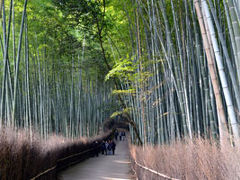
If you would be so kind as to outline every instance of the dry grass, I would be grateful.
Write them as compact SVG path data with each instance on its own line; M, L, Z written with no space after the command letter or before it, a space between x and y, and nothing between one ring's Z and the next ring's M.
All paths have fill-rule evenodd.
M213 180L230 180L240 179L240 153L239 149L231 147L230 145L226 145L225 147L219 148L215 144L211 144L210 141L206 140L195 139L194 142L189 141L181 142L177 142L171 145L154 146L147 146L143 147L131 146L131 152L132 158L141 164L152 169L169 176L173 178L193 180L202 180L206 179ZM136 172L139 179L144 180L162 179L157 176L135 165L132 166Z
M88 139L84 138L82 139L70 140L59 136L53 135L46 141L41 140L38 135L33 135L31 143L28 133L24 131L20 131L16 132L10 129L5 129L0 131L0 180L26 180L31 178L42 172L47 169L57 165L58 169L61 166L65 166L71 162L65 161L58 164L58 159L87 150L93 147L93 142L96 140L100 141L100 140L108 138L110 136L110 132L94 138ZM79 156L69 160L70 161L81 160L91 157L94 153L92 152ZM56 171L58 170L55 170L45 176L39 179L49 179L47 180L56 179Z

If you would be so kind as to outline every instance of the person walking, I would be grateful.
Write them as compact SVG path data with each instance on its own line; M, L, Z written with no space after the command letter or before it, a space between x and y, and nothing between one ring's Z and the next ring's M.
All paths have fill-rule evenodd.
M115 153L116 143L113 141L111 141L111 146L112 154L115 155Z
M109 140L108 143L107 150L107 154L111 155L112 147L111 140Z
M105 143L105 155L108 155L108 152L109 144L107 140Z
M116 142L118 140L118 136L119 134L117 129L114 134Z
M120 132L119 135L119 139L121 142L122 138L122 132Z
M101 150L102 156L104 154L106 146L105 148L105 141L103 140L101 144Z
M99 145L98 141L95 141L94 144L94 156L98 157L99 151Z
M122 140L124 141L126 136L125 131L123 131L122 134Z

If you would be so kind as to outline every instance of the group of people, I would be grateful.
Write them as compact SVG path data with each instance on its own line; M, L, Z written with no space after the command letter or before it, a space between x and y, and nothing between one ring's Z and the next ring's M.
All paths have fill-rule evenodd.
M111 139L109 139L105 141L102 141L100 145L98 141L95 142L95 147L97 147L95 152L95 156L99 156L97 155L101 152L102 154L109 155L115 155L116 143ZM120 131L119 133L117 129L114 134L115 139L117 142L119 138L120 141L124 141L126 137L125 131Z
M115 137L116 142L118 140L118 136L120 141L124 141L126 136L125 131L121 131L119 132L116 130L114 135Z
M98 157L98 155L101 151L102 154L109 155L113 155L115 154L116 144L113 140L110 139L106 141L102 141L100 145L98 141L95 141L95 145L96 149L95 148L94 156Z
M101 150L102 154L109 155L113 155L115 154L116 144L113 140L106 140L108 141L103 141L101 145Z

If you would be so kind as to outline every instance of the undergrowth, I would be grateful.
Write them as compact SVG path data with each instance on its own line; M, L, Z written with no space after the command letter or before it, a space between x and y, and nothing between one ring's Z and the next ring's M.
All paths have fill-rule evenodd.
M69 162L65 160L60 163L57 161L60 159L93 148L96 140L100 141L107 138L112 134L109 132L93 138L84 138L72 140L60 136L52 135L45 141L39 138L39 136L35 134L30 138L28 133L25 131L16 131L9 129L5 129L0 131L0 180L28 180L34 177L40 173L52 167L57 166L54 170L44 176L37 179L47 179L49 180L57 178L57 171L58 169L66 166ZM80 156L69 159L69 161L76 161L76 158L83 160L92 156L94 152L90 152Z
M229 144L223 147L219 148L217 144L212 143L208 140L196 139L192 141L177 142L173 144L169 145L153 146L148 145L143 147L133 146L130 148L132 159L136 161L140 164L144 166L171 177L184 180L184 179L191 180L231 180L240 179L240 153L239 149L233 147ZM150 172L140 167L133 163L133 169L136 173L136 176L141 180L146 180L163 179L159 176L157 176Z

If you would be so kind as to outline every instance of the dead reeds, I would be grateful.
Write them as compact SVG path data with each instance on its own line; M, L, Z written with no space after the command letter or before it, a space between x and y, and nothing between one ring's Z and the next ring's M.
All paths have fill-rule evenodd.
M232 147L230 144L223 147L219 148L217 144L212 143L208 140L196 139L192 141L177 142L173 144L169 145L153 146L145 146L143 147L131 146L131 153L133 160L144 166L164 174L173 178L182 179L194 180L201 179L208 179L224 180L231 179L232 180L240 178L240 151L237 149ZM133 167L136 172L137 176L142 180L157 179L164 179L144 169L133 163Z
M93 142L97 140L100 141L107 138L111 135L111 132L106 133L94 138L86 139L87 138L71 140L59 136L53 135L49 137L47 141L41 140L38 135L35 134L30 140L29 134L25 131L20 131L16 132L10 129L5 129L0 132L0 180L24 180L30 179L36 176L40 173L52 167L57 166L52 171L42 176L37 179L47 179L49 180L57 178L57 171L64 168L68 167L70 161L78 162L93 156L94 151L89 151L89 153L80 154L79 156L75 156L71 159L58 162L59 159L62 159L80 152L85 151L94 147Z

